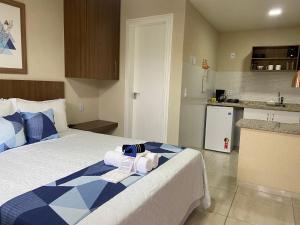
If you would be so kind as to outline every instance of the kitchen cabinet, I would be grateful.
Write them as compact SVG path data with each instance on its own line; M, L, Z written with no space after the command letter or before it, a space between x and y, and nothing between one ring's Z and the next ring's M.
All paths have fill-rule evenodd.
M250 119L259 120L263 120L268 121L269 119L269 111L265 110L256 109L246 108L244 110L244 119Z
M277 111L275 110L267 110L257 109L245 108L244 113L244 119L252 119L276 122L285 123L299 123L300 119L300 112Z
M65 38L65 65L66 77L75 78L95 79L104 80L119 80L119 54L120 32L120 0L64 0L64 16Z
M292 124L295 123L299 123L300 117L300 113L298 112L294 112L278 111L270 111L270 115L274 116L273 121L274 121L282 123L288 123Z
M251 71L256 72L292 72L297 71L300 66L299 56L299 46L259 46L257 47L253 47L252 53L251 66ZM268 68L269 65L273 65L272 69ZM275 65L280 65L280 67L276 69Z

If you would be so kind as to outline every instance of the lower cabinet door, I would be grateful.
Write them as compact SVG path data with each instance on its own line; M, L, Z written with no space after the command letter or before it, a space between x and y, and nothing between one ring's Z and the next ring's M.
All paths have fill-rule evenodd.
M295 123L299 123L300 118L300 114L299 112L295 112L277 111L270 111L272 115L273 121L283 123L287 123L291 124Z
M250 119L259 120L269 121L271 117L270 114L271 113L267 110L256 109L246 108L245 108L244 111L244 117L242 118L246 119Z

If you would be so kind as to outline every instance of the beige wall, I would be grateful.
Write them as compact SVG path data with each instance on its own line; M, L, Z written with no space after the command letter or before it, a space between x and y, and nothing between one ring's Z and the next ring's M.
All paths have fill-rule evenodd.
M120 75L120 80L116 82L103 82L100 91L100 99L99 114L100 118L113 120L119 122L119 127L115 133L117 135L124 135L124 105L125 71L125 64L124 60L125 56L126 20L129 19L173 13L174 15L173 39L172 48L171 74L170 87L168 135L168 143L178 144L179 128L180 100L181 90L182 69L183 47L184 30L185 10L185 0L122 0L121 31L121 52Z
M200 66L202 65L203 58L208 59L209 66L210 65L212 70L216 70L217 58L217 48L218 46L219 34L213 26L202 17L202 16L190 2L191 1L187 1L186 6L185 34L184 41L184 62L190 62L190 56L193 56L197 58L197 65Z
M300 194L300 181L299 177L300 165L300 153L299 149L300 143L300 135L294 135L275 133L255 130L243 129L241 131L241 136L239 156L238 167L238 181L241 183L256 185L278 190L283 191L287 191Z
M61 81L65 81L66 87L66 93L68 117L69 122L75 123L73 122L85 121L98 118L98 82L77 80L65 79L64 74L64 36L63 13L63 0L20 0L26 4L26 17L27 45L28 49L27 53L28 57L28 75L12 75L0 74L0 79L21 79L40 80ZM85 113L79 113L79 104L81 103L85 104Z
M229 98L236 98L244 100L250 100L265 101L276 100L277 94L280 91L286 102L291 103L300 103L299 90L297 89L291 88L291 83L294 73L280 73L276 72L272 73L264 73L250 72L251 56L253 46L269 45L291 45L300 44L300 27L296 27L292 28L287 28L263 30L259 30L240 32L235 32L221 33L218 48L217 71L215 78L215 89L222 89L231 90L232 94ZM236 53L236 59L230 59L230 53Z
M289 45L300 44L300 27L295 27L293 28L287 28L264 30L259 30L240 32L236 32L220 33L220 39L218 48L217 71L250 71L250 63L252 48L253 46L270 45ZM236 53L236 59L230 59L230 53L234 53L232 52Z

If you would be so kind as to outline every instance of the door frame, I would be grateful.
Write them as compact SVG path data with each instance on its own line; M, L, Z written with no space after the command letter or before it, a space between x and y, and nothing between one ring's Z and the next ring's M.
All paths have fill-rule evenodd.
M134 46L135 38L134 34L137 27L160 23L166 24L166 35L165 62L165 66L166 70L164 74L164 114L163 118L164 122L163 127L163 141L167 142L168 123L169 101L170 78L171 74L171 67L172 45L173 21L173 14L167 14L163 15L153 16L134 19L128 19L126 22L126 39L125 62L125 103L124 126L124 133L125 137L132 137L132 126L133 100L132 96L133 90L133 72L134 48L131 46Z

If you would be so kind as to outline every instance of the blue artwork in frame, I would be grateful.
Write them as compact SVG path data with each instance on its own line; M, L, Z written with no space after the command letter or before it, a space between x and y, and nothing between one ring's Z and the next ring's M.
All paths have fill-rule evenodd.
M26 48L25 9L25 4L21 3L11 0L0 0L0 73L23 74L27 74L27 55Z

